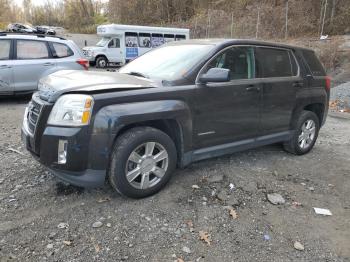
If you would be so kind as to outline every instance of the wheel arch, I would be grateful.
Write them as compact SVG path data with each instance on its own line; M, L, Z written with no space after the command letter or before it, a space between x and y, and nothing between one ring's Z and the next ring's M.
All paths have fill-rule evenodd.
M154 120L151 120L132 123L127 125L123 126L115 136L113 144L114 144L118 137L119 137L126 132L131 129L135 127L152 127L161 131L168 135L171 138L175 145L177 152L178 161L177 165L181 167L181 160L183 156L184 153L183 132L181 125L176 119L158 119Z
M103 57L107 60L107 63L109 61L106 55L104 54L100 54L96 55L95 59L95 63L96 63L98 58Z
M137 102L133 103L112 105L101 108L94 117L92 128L92 135L103 137L99 144L97 142L93 145L99 148L105 148L110 157L114 143L119 136L134 127L139 127L143 126L156 128L167 134L173 140L177 150L178 160L178 166L183 168L185 152L189 151L192 146L192 122L190 110L186 104L182 101L174 100L157 101ZM106 143L106 147L100 143Z

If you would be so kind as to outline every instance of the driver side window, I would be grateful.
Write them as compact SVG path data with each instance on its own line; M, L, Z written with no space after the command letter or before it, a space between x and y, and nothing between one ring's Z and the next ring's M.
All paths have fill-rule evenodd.
M120 46L120 40L118 38L114 38L113 40L112 38L108 44L108 48L119 48Z
M255 74L254 49L251 47L231 47L220 53L207 65L206 71L212 68L224 68L230 70L230 80L246 79L250 79L254 78Z

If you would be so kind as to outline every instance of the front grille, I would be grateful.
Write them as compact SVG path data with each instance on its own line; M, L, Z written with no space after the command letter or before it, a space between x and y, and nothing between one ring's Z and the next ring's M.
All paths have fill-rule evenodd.
M42 105L33 100L32 100L29 105L28 110L28 117L27 115L28 123L28 128L33 135L35 132L36 127L38 123L38 122L42 107Z

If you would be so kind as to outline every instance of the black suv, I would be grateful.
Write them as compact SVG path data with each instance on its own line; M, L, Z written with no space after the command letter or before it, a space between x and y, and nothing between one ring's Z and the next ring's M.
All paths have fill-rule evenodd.
M120 193L135 198L148 196L160 190L169 180L176 167L184 167L192 162L272 143L282 143L286 151L299 155L309 152L315 144L320 127L324 124L328 109L330 82L321 64L312 50L286 45L247 40L192 40L170 43L147 53L131 62L116 72L60 71L39 80L39 91L35 93L26 111L22 132L22 138L28 150L60 179L78 186L102 186L106 180Z

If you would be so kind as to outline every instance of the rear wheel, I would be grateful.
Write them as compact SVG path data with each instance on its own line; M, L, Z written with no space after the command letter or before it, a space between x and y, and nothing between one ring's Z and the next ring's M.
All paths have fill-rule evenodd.
M288 141L284 143L284 149L289 152L298 155L306 154L312 149L317 139L319 130L319 120L316 114L310 111L302 111L298 120L295 127L295 132L292 138Z
M108 65L108 61L106 57L98 57L96 60L96 67L101 68L106 68Z
M175 168L177 159L176 148L171 138L163 132L157 129L149 127L137 127L129 130L118 138L114 146L110 165L109 180L113 188L123 195L135 198L140 198L152 195L162 189L170 179Z

